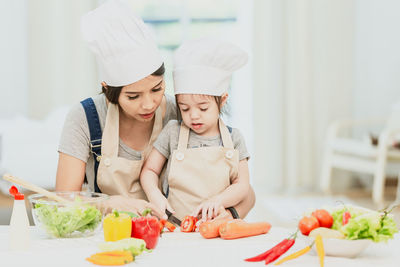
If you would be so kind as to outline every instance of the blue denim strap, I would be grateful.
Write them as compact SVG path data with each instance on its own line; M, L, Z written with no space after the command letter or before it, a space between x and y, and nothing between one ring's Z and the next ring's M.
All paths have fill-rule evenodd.
M88 98L80 102L84 108L89 128L90 136L90 147L94 160L94 186L95 192L102 193L97 183L97 173L101 155L102 132L98 115L97 110L92 98ZM87 182L86 174L85 176L85 181Z

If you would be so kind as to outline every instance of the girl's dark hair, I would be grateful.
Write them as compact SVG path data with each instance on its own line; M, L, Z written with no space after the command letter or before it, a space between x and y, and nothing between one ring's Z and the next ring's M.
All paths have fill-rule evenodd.
M108 101L114 104L118 104L118 100L123 86L111 86L107 85L106 87L102 86L102 92L106 97ZM151 75L156 76L160 76L164 75L165 71L164 62L156 71L151 74Z
M223 96L208 96L213 98L214 98L214 99L216 103L220 114L222 113L221 107L222 97ZM176 104L177 108L177 119L178 121L182 121L182 117L180 109L178 103L178 98L177 100L178 95L175 95Z

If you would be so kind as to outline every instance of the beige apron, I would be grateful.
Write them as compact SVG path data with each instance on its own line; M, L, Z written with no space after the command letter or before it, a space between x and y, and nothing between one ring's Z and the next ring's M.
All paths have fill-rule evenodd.
M138 199L143 199L147 200L146 196L140 184L140 174L144 160L146 159L152 148L152 145L161 131L162 127L162 112L161 107L156 108L155 119L151 136L148 145L142 153L141 160L131 160L124 158L118 156L119 144L119 110L118 105L109 103L105 125L102 137L102 143L101 150L102 154L98 169L97 182L101 191L110 195L122 195Z
M170 158L171 162L168 180L169 186L168 201L175 211L175 216L180 219L193 212L196 207L204 201L215 196L225 190L230 184L230 178L236 177L238 174L239 155L238 150L234 149L231 137L227 128L220 118L219 125L223 146L213 147L187 148L190 129L182 123L180 130L178 146L177 150L173 151L172 155Z

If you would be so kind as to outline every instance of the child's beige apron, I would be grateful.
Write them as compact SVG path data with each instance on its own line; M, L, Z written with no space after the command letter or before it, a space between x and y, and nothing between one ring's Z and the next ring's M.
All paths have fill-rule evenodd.
M155 119L151 136L148 145L142 153L141 160L130 160L118 156L119 142L119 109L117 105L109 103L105 125L102 137L102 143L101 150L102 154L98 170L97 182L101 191L110 195L122 195L138 199L143 199L147 200L146 196L140 184L140 174L144 161L152 149L152 145L161 131L162 127L162 112L161 107L156 108Z
M178 146L177 150L173 151L171 158L170 156L171 163L168 178L169 187L168 200L171 206L174 208L176 217L182 220L186 215L190 215L199 204L208 199L224 191L230 184L230 178L238 176L238 165L239 159L238 150L234 149L231 137L227 128L220 118L219 123L219 127L222 140L224 146L213 147L187 148L190 129L182 123L180 130Z

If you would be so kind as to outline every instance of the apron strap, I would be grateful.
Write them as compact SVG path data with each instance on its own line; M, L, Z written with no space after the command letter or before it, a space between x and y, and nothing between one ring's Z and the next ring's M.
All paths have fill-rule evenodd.
M189 134L190 129L185 125L183 121L182 120L181 124L179 136L178 148L176 149L181 150L186 150L188 142Z
M223 145L223 146L227 148L232 149L234 148L230 132L233 130L228 128L223 122L221 118L219 120L219 128ZM188 141L190 129L185 125L182 120L180 129L178 146L177 150L186 150L187 148Z
M98 186L97 181L97 172L99 164L101 154L102 134L101 128L98 115L97 110L92 98L88 98L80 102L84 109L89 128L90 136L90 147L94 160L94 186L95 192L102 193ZM88 183L87 178L85 173L84 183Z
M110 102L107 109L107 114L105 124L103 135L102 147L102 151L104 156L113 157L118 155L119 143L119 106Z
M157 138L162 129L163 124L162 123L163 118L162 115L162 110L160 106L156 109L155 114L155 120L153 126L152 133L149 142L147 146L142 153L142 158L144 158L146 160L153 147L152 145L153 143Z
M234 148L232 140L231 135L230 136L231 129L228 129L228 128L223 122L221 118L219 120L219 127L222 141L225 148L233 149Z

